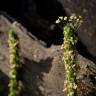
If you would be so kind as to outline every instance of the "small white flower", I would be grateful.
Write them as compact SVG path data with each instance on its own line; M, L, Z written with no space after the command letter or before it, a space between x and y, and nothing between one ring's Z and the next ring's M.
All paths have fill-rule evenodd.
M67 17L64 17L65 22L67 19Z
M61 20L63 20L63 17L61 16L58 18Z
M59 18L58 20L56 20L57 25L59 22L60 24L60 22Z

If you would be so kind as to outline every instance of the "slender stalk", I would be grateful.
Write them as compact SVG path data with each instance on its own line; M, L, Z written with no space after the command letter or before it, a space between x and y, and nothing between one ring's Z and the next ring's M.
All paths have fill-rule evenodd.
M19 92L19 87L18 72L20 66L21 66L20 62L19 47L19 41L15 28L15 23L13 23L11 30L9 32L9 41L8 39L9 47L9 61L11 70L10 73L9 89L9 93L8 96L18 96Z
M76 96L76 91L77 87L76 82L76 66L75 62L76 50L75 46L76 42L76 37L74 33L79 23L80 24L81 22L79 18L81 17L78 18L74 15L70 16L69 18L65 17L66 18L60 17L58 21L59 23L62 22L63 22L64 25L65 23L64 29L64 33L63 31L64 37L64 41L62 45L62 47L64 51L64 57L63 55L64 60L65 72L65 77L66 81L64 83L64 91L65 91L67 96Z
M71 28L73 27L69 25L71 24L67 24L64 28L64 44L63 42L64 46L64 62L66 74L65 78L66 76L65 86L64 84L65 88L66 92L67 92L67 96L75 96L75 92L77 87L75 81L76 74L75 63L74 64L75 58L75 45L74 41L75 43L74 39L75 41L74 34L74 28Z

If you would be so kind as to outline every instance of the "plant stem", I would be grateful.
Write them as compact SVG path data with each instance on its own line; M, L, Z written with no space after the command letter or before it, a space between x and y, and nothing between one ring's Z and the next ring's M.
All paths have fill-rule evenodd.
M69 25L71 24L67 24L64 28L64 60L65 70L66 74L65 72L66 76L65 77L66 79L64 87L65 86L66 93L67 91L67 96L75 96L75 91L77 87L75 83L76 72L75 67L75 62L74 64L75 58L75 46L74 39L75 41L74 36L74 29Z
M9 89L9 93L8 96L18 96L19 92L19 87L18 72L20 65L21 67L20 62L19 47L19 41L15 28L14 24L15 26L15 23L13 23L11 30L9 32L9 41L8 39L9 47L9 61L11 70L10 73Z
M64 51L64 57L63 55L64 60L65 72L65 77L66 81L64 83L64 91L65 91L67 96L76 96L77 85L76 84L76 66L75 62L76 52L75 44L76 46L76 39L75 32L78 27L78 25L79 25L83 22L79 19L81 19L80 15L78 18L74 15L73 15L68 18L66 17L62 18L64 17L59 17L59 19L55 22L65 25L63 30L65 31L63 31L64 37L64 41L62 45L62 47Z

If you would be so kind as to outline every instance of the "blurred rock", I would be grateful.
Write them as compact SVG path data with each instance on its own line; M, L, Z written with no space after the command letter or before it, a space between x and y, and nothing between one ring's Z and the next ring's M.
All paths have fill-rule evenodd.
M34 34L38 39L43 41L49 46L55 42L55 45L58 41L59 42L58 45L61 41L62 43L62 39L60 42L60 38L62 38L62 31L60 31L60 28L57 32L55 29L55 26L52 30L52 25L57 26L54 24L57 19L60 15L64 15L65 17L65 13L63 8L61 4L56 0L40 0L42 1L38 0L11 0L5 1L7 0L1 0L0 3L0 11L6 12L9 15L15 19L24 26L30 31L30 33ZM56 35L57 34L59 35Z
M23 66L22 71L21 69L20 74L22 74L22 78L21 76L24 86L24 90L22 96L57 96L61 95L63 96L64 94L62 90L63 90L63 86L62 87L61 84L63 85L64 78L64 68L62 63L60 63L60 64L56 61L63 62L58 59L62 58L59 56L59 58L53 56L57 54L56 53L55 50L58 48L48 48L48 49L43 46L40 41L35 38L37 37L35 37L22 26L18 23L17 24L16 30L20 39L20 41L21 53L20 51ZM8 19L1 15L0 16L0 58L1 56L0 65L0 70L2 74L0 77L0 81L1 86L4 86L0 93L4 96L5 90L7 86L8 83L9 75L10 68L8 60L9 59L8 54L8 32L10 28L11 24L11 23ZM2 77L7 83L1 83L2 81ZM7 76L8 79L7 80L5 76L2 76L3 74ZM6 95L5 93L5 96L8 96L8 94ZM54 63L55 61L55 65ZM60 70L59 68L60 66ZM58 77L59 75L59 79ZM8 92L7 90L6 92ZM5 84L7 85L4 85Z
M65 95L62 90L63 90L64 80L65 75L64 70L64 65L62 60L63 54L62 49L61 51L60 46L52 46L49 48L44 47L33 35L24 28L21 24L17 23L16 26L16 30L20 40L20 44L21 50L20 55L21 53L21 59L23 66L22 70L20 70L20 72L22 80L24 86L22 94L22 96L65 96ZM77 89L78 96L93 96L93 94L96 95L96 65L91 61L78 54L76 60L76 64L78 65L76 81L78 86L78 91ZM8 86L9 74L10 68L8 60L9 59L8 54L8 32L11 26L11 22L7 18L2 15L0 15L0 94L3 96L8 96Z

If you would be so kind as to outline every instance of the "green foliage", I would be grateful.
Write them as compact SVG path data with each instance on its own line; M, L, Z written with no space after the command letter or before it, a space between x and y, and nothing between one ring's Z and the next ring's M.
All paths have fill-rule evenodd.
M20 87L19 84L20 83L18 79L18 71L21 66L20 62L19 47L19 41L15 28L15 23L13 23L11 30L9 32L9 41L8 39L9 47L9 60L10 66L11 70L10 68L11 72L10 70L10 75L9 90L9 95L7 96L18 96Z
M80 25L81 21L80 18L82 17L78 17L78 18L74 15L73 15L68 18L66 17L62 18L64 17L59 17L59 20L58 18L57 23L61 23L60 22L64 24L65 25L64 28L64 33L63 31L64 37L64 41L62 47L64 51L64 58L63 56L64 60L65 72L65 77L66 81L64 83L64 91L66 92L67 96L75 96L76 94L75 95L77 87L75 80L76 82L76 66L75 62L76 50L75 46L76 42L76 37L74 33L78 25Z

